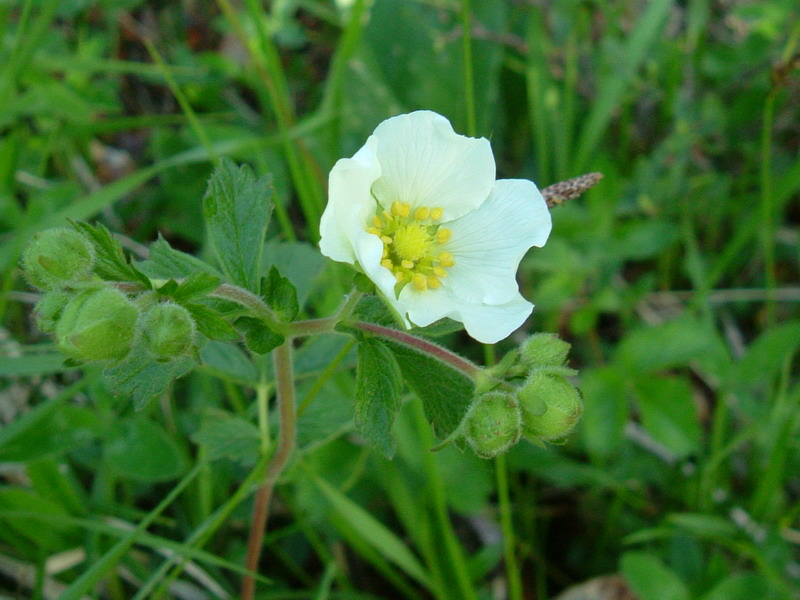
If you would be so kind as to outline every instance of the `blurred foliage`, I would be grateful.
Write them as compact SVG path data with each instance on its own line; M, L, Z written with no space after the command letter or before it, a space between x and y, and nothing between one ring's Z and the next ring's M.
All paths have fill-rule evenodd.
M478 134L491 138L500 176L530 178L542 186L591 170L606 174L599 187L553 211L554 232L546 247L526 256L519 273L524 295L537 303L528 331L555 331L572 343L586 407L580 428L564 446L542 448L520 443L503 462L486 462L452 447L431 455L433 442L417 399L408 397L394 426L396 457L389 462L352 431L355 351L340 335L311 340L297 350L301 448L282 482L263 560L261 598L454 598L487 598L510 583L511 598L547 598L591 577L618 571L640 600L800 598L800 383L798 379L800 247L800 10L794 0L482 2L472 2L472 42ZM449 116L459 132L468 129L460 3L450 0L286 0L272 3L30 0L0 3L0 534L0 592L13 598L224 598L236 596L249 517L249 468L257 458L253 387L272 378L268 360L213 341L202 349L203 367L139 413L126 396L114 396L98 371L68 368L30 319L31 297L15 266L32 233L76 219L101 218L135 254L160 231L175 249L211 256L202 225L201 201L213 163L226 156L271 176L276 206L264 258L296 284L302 315L328 315L352 284L348 269L323 261L314 248L328 170L339 157L352 155L381 119L424 107ZM502 532L511 542L524 595L505 571ZM482 353L462 335L449 334L444 342L476 360Z

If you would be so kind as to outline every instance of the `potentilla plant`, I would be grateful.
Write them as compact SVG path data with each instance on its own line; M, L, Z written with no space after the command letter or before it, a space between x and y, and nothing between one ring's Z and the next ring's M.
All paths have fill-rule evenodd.
M533 182L521 179L495 180L495 164L489 141L457 135L444 117L425 110L384 120L353 157L339 160L330 172L328 205L322 217L320 249L329 258L354 265L354 286L333 316L300 320L296 287L275 268L263 269L266 235L272 209L270 178L257 179L250 169L223 160L210 179L202 210L215 259L214 265L173 248L163 238L151 244L149 260L133 261L106 227L79 222L37 234L25 250L21 265L29 282L43 292L35 310L39 327L53 337L71 365L101 363L113 390L131 397L137 410L203 362L201 350L210 340L242 345L251 355L272 355L280 433L276 445L267 438L262 445L263 482L257 497L248 549L247 568L256 569L272 489L295 449L296 420L292 351L299 339L334 333L352 336L358 342L354 416L356 431L389 458L396 448L391 429L406 389L419 396L432 427L444 445L454 443L488 460L525 438L539 444L561 440L572 431L583 410L580 394L567 378L576 373L566 365L569 345L554 335L537 333L490 366L479 366L431 340L463 328L477 342L494 343L506 338L524 323L534 306L519 293L515 271L529 248L544 245L551 231L550 207L595 185L600 175L590 174L540 190ZM267 419L269 395L257 393L259 419ZM245 577L243 597L252 597L253 579ZM269 428L262 421L261 432L268 436Z

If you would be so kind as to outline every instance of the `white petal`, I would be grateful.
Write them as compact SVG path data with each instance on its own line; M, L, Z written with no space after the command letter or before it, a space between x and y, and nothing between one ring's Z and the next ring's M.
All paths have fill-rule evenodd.
M492 344L506 338L523 324L533 310L533 305L526 301L521 295L517 294L508 302L500 305L472 304L465 305L460 311L465 328L470 336L483 343Z
M486 343L495 343L505 338L522 325L531 313L534 306L517 293L506 303L493 305L466 302L454 296L448 289L418 291L408 284L401 292L399 302L401 308L405 308L409 320L414 324L422 327L446 317L463 322L468 334L479 342Z
M419 111L388 119L380 124L373 134L377 140L376 152L383 174L374 185L373 192L386 209L395 201L407 202L412 206L443 207L445 221L457 218L475 209L485 200L493 186L495 177L495 163L489 142L484 138L471 138L456 134L447 119L430 111Z
M395 296L394 289L396 282L395 276L387 269L380 265L384 245L378 237L362 229L354 234L354 246L357 263L361 265L364 272L373 282L386 298L402 316L406 312Z
M375 152L376 139L372 135L360 150L351 159L340 159L331 170L329 177L329 200L320 222L320 249L323 255L340 262L354 263L356 259L356 240L367 226L368 219L374 214L376 203L369 190L381 173Z
M527 180L499 180L486 201L478 209L447 225L452 231L451 239L442 248L452 253L456 264L448 270L448 277L442 281L460 299L473 303L504 304L510 301L518 292L516 273L520 260L531 246L542 246L546 241L551 229L551 216L542 195L533 183Z

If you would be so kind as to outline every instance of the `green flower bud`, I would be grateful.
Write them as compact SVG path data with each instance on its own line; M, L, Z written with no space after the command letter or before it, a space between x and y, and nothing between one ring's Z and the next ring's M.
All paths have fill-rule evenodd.
M151 352L161 358L171 358L186 354L193 347L195 332L195 324L187 309L177 304L171 303L162 303L154 306L147 312L143 319L141 332L143 345Z
M56 290L44 293L34 307L37 327L43 332L48 333L54 333L56 325L62 311L74 294L63 290Z
M522 345L520 349L520 358L522 363L530 369L545 367L560 367L565 365L568 353L570 348L570 344L560 339L557 335L548 333L538 333L527 339Z
M103 287L99 289L85 291L71 300L63 310L56 326L56 340L61 351L73 358L83 361L94 361L110 359L121 359L129 353L135 336L135 327L138 316L138 310L126 296L115 288Z
M583 411L583 404L578 390L562 377L535 372L517 393L522 415L523 432L529 438L550 441L562 438L573 430Z
M521 418L519 406L511 395L503 392L489 392L478 397L473 403L465 419L463 431L467 441L478 456L489 459L505 451L519 440L521 429Z
M26 276L32 285L44 290L58 288L72 281L85 280L91 276L94 259L94 249L90 242L81 234L73 230L60 228L46 230L35 234L23 253L22 264Z

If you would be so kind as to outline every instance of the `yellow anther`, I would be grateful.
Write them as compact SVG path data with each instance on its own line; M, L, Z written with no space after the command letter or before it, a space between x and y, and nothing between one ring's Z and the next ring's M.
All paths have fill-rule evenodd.
M436 220L438 220L442 218L443 214L443 208L439 207L437 207L432 209L430 215L431 219Z
M409 260L402 260L401 262L401 266L406 269L410 269L409 270L414 268L414 262Z
M449 229L443 227L438 229L436 233L436 238L439 243L443 243L449 240L453 232Z
M380 230L374 227L369 227L367 230L367 232L371 234L380 236Z
M428 289L438 289L442 285L440 280L437 277L433 276L428 276L426 281Z
M394 266L391 260L387 258L381 261L381 265L387 269L392 270L393 266Z
M435 266L433 269L435 275L443 278L447 276L447 273L445 269L440 266Z
M388 245L388 244L392 244L393 240L391 237L385 235L381 235L380 237L383 242Z
M456 263L452 254L448 252L441 252L438 258L439 262L442 267L450 267Z
M391 210L392 214L397 216L404 217L408 217L410 213L410 204L398 201L392 202Z
M395 273L396 282L397 281L398 283L402 283L405 277L403 272L399 271Z
M387 258L389 254L389 250L388 247L384 246L382 254L382 258Z
M430 208L424 207L419 207L415 210L414 215L414 219L421 221L427 219L430 214Z
M427 289L428 283L426 276L420 273L414 273L412 280L413 284L416 289L421 291Z
M374 215L372 219L373 224L376 228L380 228L384 225L383 224L380 218L376 215Z
M393 216L388 212L390 211L384 210L382 214L383 214L384 218L389 222L393 221Z

